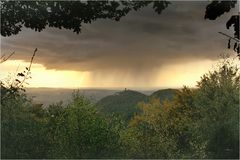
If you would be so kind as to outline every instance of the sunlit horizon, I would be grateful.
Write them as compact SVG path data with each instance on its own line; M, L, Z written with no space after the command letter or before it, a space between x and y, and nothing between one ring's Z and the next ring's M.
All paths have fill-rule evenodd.
M30 84L25 86L28 88L52 88L75 89L81 88L118 89L126 88L133 89L140 89L147 90L145 89L163 88L181 88L184 86L192 87L192 88L196 87L197 81L199 81L202 75L208 72L212 68L216 61L208 60L202 61L195 61L187 63L170 64L160 68L157 72L156 78L150 81L144 81L144 79L138 83L135 83L134 79L128 76L120 75L124 78L119 82L119 76L115 74L115 77L110 75L112 74L103 73L103 78L105 74L106 75L104 80L100 78L96 79L93 79L96 73L93 71L81 71L61 70L47 69L44 65L36 63L32 63L31 73L32 79L28 79L27 82ZM0 76L1 80L6 79L8 75L23 71L25 67L29 65L29 63L21 60L9 60L4 63L1 66L2 71ZM141 78L140 76L135 78ZM19 69L16 71L17 67Z

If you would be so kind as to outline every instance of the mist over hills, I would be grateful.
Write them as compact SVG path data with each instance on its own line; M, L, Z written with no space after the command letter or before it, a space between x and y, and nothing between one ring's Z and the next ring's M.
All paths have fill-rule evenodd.
M92 102L96 102L100 100L102 98L106 96L111 95L119 91L119 90L98 89L68 89L50 88L27 88L26 91L27 95L31 97L35 103L40 103L44 105L44 106L48 106L50 104L55 103L61 101L66 102L70 100L73 92L76 91L90 99Z
M73 92L76 91L90 99L91 101L95 103L99 101L103 98L107 96L113 95L122 91L124 91L125 90L121 88L105 89L92 88L72 89L52 88L27 88L26 90L26 94L31 98L32 98L34 103L43 104L44 106L48 106L50 104L55 103L61 101L66 102L70 100ZM141 89L134 89L130 91L134 90L146 96L153 96L151 95L162 96L160 95L162 94L157 92L160 91L158 92L163 92L164 95L166 91L163 90L172 90L170 89L159 89L161 90L155 89L143 89L139 88Z
M60 101L67 102L69 99L70 101L71 96L74 91L79 91L79 93L85 96L90 99L94 103L107 96L112 95L116 93L125 90L122 88L116 88L104 89L92 88L72 89L52 88L27 88L26 90L26 94L33 99L34 103L39 103L45 105L43 106L47 106L50 104L55 103ZM150 90L139 89L138 91L146 95L149 95L158 89L148 89Z

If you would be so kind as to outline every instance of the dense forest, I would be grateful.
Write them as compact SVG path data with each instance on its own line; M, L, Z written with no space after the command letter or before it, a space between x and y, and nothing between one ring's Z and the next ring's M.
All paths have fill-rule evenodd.
M225 60L217 66L215 70L205 74L198 83L197 88L192 89L184 86L181 90L165 90L156 92L151 96L147 97L137 92L127 90L104 98L97 103L93 103L78 92L73 92L71 101L68 104L56 103L44 108L40 105L34 104L30 98L18 88L8 87L1 84L1 158L25 158L23 159L32 158L47 159L54 158L239 158L239 103L240 75L238 67L233 64L230 60Z

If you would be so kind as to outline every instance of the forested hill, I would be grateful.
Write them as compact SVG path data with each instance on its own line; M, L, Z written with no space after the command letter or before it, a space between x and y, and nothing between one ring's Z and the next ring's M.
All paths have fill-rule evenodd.
M156 92L152 93L150 97L160 98L159 99L161 100L159 101L164 101L166 99L170 100L177 94L178 90L176 89L161 89L163 90L154 91Z
M176 93L178 91L175 89L162 89L164 90L159 90L155 92L149 96L146 95L137 91L130 90L126 90L121 92L118 92L113 95L110 95L103 98L99 101L97 102L96 106L98 107L99 111L105 114L113 114L111 113L117 114L121 116L126 120L130 120L133 116L135 114L139 112L139 108L137 107L138 103L142 102L146 102L152 97L159 98L161 102L162 101L166 99L172 99Z
M123 116L124 119L130 119L134 113L138 112L137 105L136 107L137 103L138 103L142 101L146 101L148 97L145 95L139 92L130 90L126 90L124 91L115 93L114 95L107 96L98 101L97 105L100 111L101 112L107 114L115 113L120 115Z

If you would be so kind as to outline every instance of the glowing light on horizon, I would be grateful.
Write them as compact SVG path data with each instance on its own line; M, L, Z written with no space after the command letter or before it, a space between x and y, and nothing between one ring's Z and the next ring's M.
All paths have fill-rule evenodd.
M87 84L84 84L89 73L87 72L72 71L66 70L59 70L47 69L41 64L32 63L31 73L31 77L33 77L34 78L28 80L29 86L26 87L40 87L61 88L76 88L83 87ZM17 68L18 68L18 72L19 72L23 71L25 67L29 65L29 63L21 60L10 60L0 65L2 71L0 75L1 79L5 78L9 73L15 73Z
M214 64L216 64L217 61L207 60L203 60L205 61L197 61L181 64L173 64L162 67L161 71L159 72L158 79L159 82L163 82L166 85L170 87L175 88L183 87L183 85L190 87L196 87L197 81L200 81L202 76L206 73L213 68Z
M34 63L32 64L31 73L32 79L28 80L29 85L26 87L40 87L63 88L71 88L94 87L103 87L107 88L116 87L141 87L145 88L158 87L164 87L179 88L185 85L191 87L195 87L197 81L199 81L201 76L210 70L215 62L216 61L207 60L203 61L198 61L181 64L171 64L161 67L158 72L152 82L146 83L136 84L133 79L128 79L130 73L126 71L126 79L121 79L117 73L107 73L108 76L103 75L93 76L100 73L91 72L87 72L64 70L60 70L46 69L46 67L41 64ZM18 72L23 71L25 67L29 65L28 63L21 60L8 60L8 61L0 65L1 69L0 77L2 79L6 78L9 73L14 73ZM18 68L18 71L15 70Z

